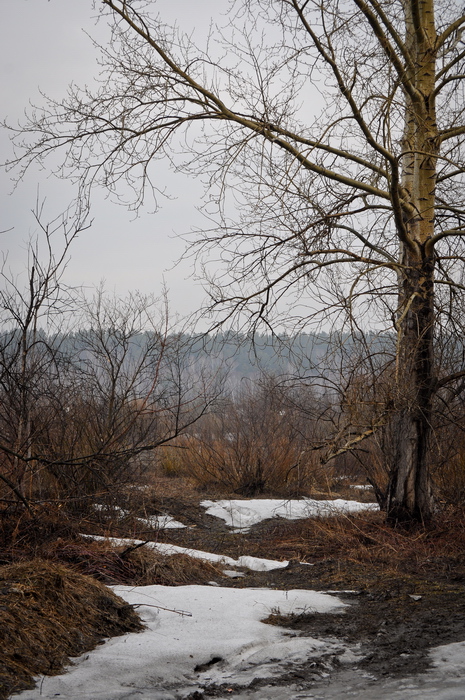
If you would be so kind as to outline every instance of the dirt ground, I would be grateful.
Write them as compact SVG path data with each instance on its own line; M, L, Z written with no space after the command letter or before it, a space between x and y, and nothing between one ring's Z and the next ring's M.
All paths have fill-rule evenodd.
M215 585L241 587L275 587L281 589L310 589L334 593L348 605L341 613L317 614L311 611L285 618L276 613L267 621L315 638L345 640L355 654L351 668L374 679L403 678L425 671L429 665L428 649L439 645L465 640L465 519L462 513L441 513L432 525L405 530L385 526L382 514L374 512L348 516L292 521L277 518L261 522L245 533L233 534L223 521L206 514L199 502L206 496L185 488L182 483L170 482L154 490L131 493L121 505L131 514L124 518L99 511L79 523L79 532L170 543L236 557L244 554L291 562L287 567L267 572L240 570L237 578L226 577L212 567L199 582L214 581ZM114 552L111 559L98 548L91 552L69 523L65 528L44 530L43 543L34 550L35 556L52 557L83 573L90 573L108 584L129 582L136 563ZM305 664L276 680L277 685L299 684L304 688L311 688L344 671L336 658L324 658L317 662ZM188 525L183 529L155 530L143 525L141 518L167 514ZM143 562L143 584L171 582L160 579L161 563ZM172 585L197 582L191 578L199 573L176 570L162 573L172 578ZM195 699L219 696L226 689L207 687ZM5 564L18 553L13 548L3 554ZM26 538L23 533L17 544L23 546Z
M300 631L304 635L322 639L335 638L346 640L362 658L355 666L377 677L405 677L426 671L429 664L428 650L432 647L465 639L465 587L461 584L448 584L441 580L412 581L386 577L382 581L370 582L357 589L331 586L331 580L337 571L340 585L345 580L336 561L324 561L308 566L291 561L289 567L268 572L244 572L244 578L230 580L218 579L220 585L243 587L276 587L282 589L313 589L332 592L349 605L342 613L317 614L310 612L290 617L272 616L268 622ZM297 680L305 680L314 683L330 670L336 660L332 659L317 669L314 663L300 668L297 674ZM282 683L296 680L295 672L289 677L282 677ZM352 585L353 579L350 575L347 584Z
M158 533L158 540L237 557L243 554L290 561L288 568L265 572L254 572L243 568L241 578L215 580L219 585L241 587L275 587L281 589L309 589L332 592L349 605L342 613L321 614L307 613L287 618L272 616L269 621L317 638L343 638L361 656L355 667L375 677L405 677L425 671L429 664L428 650L432 647L465 639L465 556L461 517L457 516L452 522L440 521L432 528L395 532L384 525L382 513L374 513L341 519L338 529L327 520L308 522L274 519L261 522L243 534L232 534L224 522L208 515L192 500L185 502L179 494L158 504L159 512L169 514L191 526L182 530L166 530ZM319 669L313 664L299 669L297 680L319 681L335 661L329 660ZM295 677L282 677L283 684L294 681ZM216 690L210 689L205 695L214 695Z

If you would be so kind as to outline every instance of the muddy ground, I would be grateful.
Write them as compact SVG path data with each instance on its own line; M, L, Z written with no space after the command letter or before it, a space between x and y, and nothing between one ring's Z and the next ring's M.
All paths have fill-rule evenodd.
M361 659L355 663L355 668L375 679L405 677L426 671L429 665L428 649L436 646L465 640L465 560L442 550L440 542L433 546L435 556L404 557L392 565L388 544L374 542L372 557L368 562L341 547L338 552L324 544L325 533L311 541L301 522L276 519L264 521L252 527L248 533L233 534L223 521L207 515L195 500L178 497L165 499L156 511L169 514L187 524L187 529L160 531L157 540L237 557L243 554L290 560L289 567L268 572L255 572L244 569L240 578L217 578L216 583L223 586L248 587L276 587L282 589L309 589L332 592L349 605L341 613L317 614L310 611L286 619L276 614L268 621L315 638L335 638L345 640ZM337 659L324 659L318 669L313 662L282 678L279 683L301 682L305 686L316 683L333 671L337 671ZM379 513L362 517L372 518L376 526L383 521ZM205 697L214 696L221 690L213 688L203 690ZM359 538L369 541L373 536L364 532ZM423 534L407 533L407 537L420 539Z
M278 686L296 686L306 693L338 682L343 694L347 674L362 680L361 685L410 677L427 670L430 662L428 652L432 647L465 640L465 519L462 514L440 515L430 527L417 527L410 531L394 530L385 526L383 515L377 512L333 518L292 521L276 518L261 522L245 533L235 533L220 519L207 515L200 503L206 496L170 482L152 493L135 491L117 505L131 515L122 518L117 507L113 513L98 510L79 522L77 530L60 516L60 528L48 527L41 515L41 546L34 554L48 557L47 552L80 571L95 575L107 584L139 582L118 578L114 560L103 559L104 566L87 560L88 552L80 546L86 540L74 539L73 531L170 543L234 557L248 555L291 562L287 567L267 572L240 570L236 579L212 571L211 579L214 585L234 587L275 587L281 589L307 589L330 592L347 604L343 611L330 614L316 614L310 610L287 618L274 614L268 621L312 637L345 641L353 654L343 664L335 655L294 667L272 682ZM262 698L260 687L267 682L258 680L247 691L206 685L193 696L193 700L211 697L233 697ZM156 530L143 525L142 519L152 515L170 515L188 526L183 529ZM14 553L11 549L4 558L11 558ZM162 582L145 580L143 585Z
M217 581L222 585L244 587L276 587L282 589L312 589L332 592L349 605L340 613L319 614L308 612L290 617L272 615L268 621L315 638L345 640L362 658L354 666L368 673L376 679L391 677L406 677L427 671L430 662L428 652L431 647L465 640L465 586L431 581L418 581L416 586L401 580L384 580L359 589L334 589L328 579L337 567L337 562L329 561L318 562L310 566L291 561L289 568L266 572L246 572L243 579ZM337 659L331 658L323 661L318 668L313 662L280 679L282 683L302 681L313 684L337 668Z

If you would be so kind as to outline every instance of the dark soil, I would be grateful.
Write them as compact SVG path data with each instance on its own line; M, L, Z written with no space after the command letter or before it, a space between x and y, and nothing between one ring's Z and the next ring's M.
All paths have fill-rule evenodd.
M382 514L372 513L345 519L338 541L334 541L330 522L267 520L251 528L248 534L231 534L223 522L215 518L197 520L196 527L182 530L165 530L158 539L194 548L219 552L235 557L245 554L290 561L288 568L265 572L243 571L245 577L236 579L217 579L218 585L240 587L275 587L281 589L311 589L331 592L349 605L342 612L325 614L311 613L288 617L272 616L268 622L293 629L311 637L343 639L362 656L357 667L377 677L409 676L426 670L429 664L428 650L434 646L465 640L465 552L463 547L462 516L452 523L439 520L433 528L394 532L384 526ZM170 504L170 514L183 521L182 503L175 499ZM319 674L314 664L300 670L304 678L313 679ZM214 695L214 689L210 689L206 694Z
M427 651L432 647L465 639L465 598L463 590L435 590L427 592L417 601L404 592L393 589L376 592L362 592L358 594L338 594L339 598L352 604L341 613L329 614L307 614L285 619L275 616L268 622L299 630L306 635L318 638L336 637L344 639L352 645L360 644L360 649L363 659L358 666L378 677L387 676L405 676L425 671L429 665Z
M257 524L247 533L233 534L223 521L207 515L199 503L205 496L172 484L170 494L137 493L120 505L131 512L131 517L111 518L98 512L90 515L76 527L69 524L57 531L42 518L41 542L32 547L30 540L37 529L26 524L16 530L12 538L6 528L4 542L14 542L0 554L4 563L16 560L19 551L28 560L27 549L36 555L60 558L78 571L89 573L107 583L114 583L134 571L134 585L141 579L145 585L159 582L161 564L148 559L129 562L121 552L106 554L89 547L89 541L80 539L79 532L156 541L237 557L245 554L271 559L291 561L287 567L264 573L244 569L242 578L226 578L212 567L204 575L222 587L275 587L281 589L313 589L337 595L347 606L342 611L329 614L307 613L289 617L273 616L267 621L315 638L344 640L360 657L353 668L377 678L406 677L426 670L429 662L428 650L432 647L465 639L465 519L462 513L441 513L430 526L396 530L385 525L382 513L372 513L293 522L277 518ZM276 684L301 683L306 687L321 681L324 674L337 672L337 658L329 658L303 665L276 680ZM185 529L155 531L137 520L153 514L168 514L187 525ZM178 571L169 574L173 584L195 581L187 578L189 563L180 562ZM222 688L208 687L197 697L221 696ZM142 547L134 555L145 552Z

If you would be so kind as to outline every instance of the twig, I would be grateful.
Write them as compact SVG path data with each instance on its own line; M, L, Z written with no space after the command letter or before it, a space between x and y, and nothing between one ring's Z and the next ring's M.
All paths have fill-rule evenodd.
M120 558L123 558L128 554L145 545L151 542L147 540L139 543L135 545L131 545L126 548L121 554L120 552Z
M192 617L192 613L191 612L173 609L172 609L152 604L141 603L137 604L132 604L132 607L136 608L141 606L157 608L157 609L175 613L178 614L182 616Z

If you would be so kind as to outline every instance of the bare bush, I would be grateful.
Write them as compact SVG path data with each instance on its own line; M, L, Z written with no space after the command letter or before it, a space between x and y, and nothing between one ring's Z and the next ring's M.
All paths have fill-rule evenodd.
M136 479L148 464L142 457L182 434L208 410L221 391L221 377L197 365L187 337L171 329L166 300L132 293L124 299L109 296L101 289L90 299L61 285L61 277L70 243L80 228L70 233L60 222L55 231L43 226L46 247L45 262L41 260L38 244L30 245L26 284L23 288L4 271L0 299L3 327L0 339L0 480L3 486L3 500L8 503L11 496L28 508L33 500L54 499L80 510L97 495L101 497L115 494L122 485ZM63 251L57 259L53 251L53 235L61 227Z
M311 448L311 441L317 428L297 410L295 402L290 401L291 392L281 385L277 379L263 377L257 383L246 382L223 402L220 410L200 421L193 432L182 440L182 447L177 456L182 471L195 479L200 486L251 496L274 492L298 495L306 492L320 475L321 467L318 458Z

